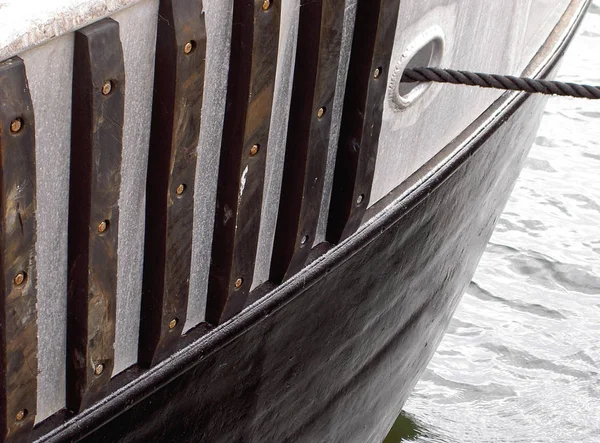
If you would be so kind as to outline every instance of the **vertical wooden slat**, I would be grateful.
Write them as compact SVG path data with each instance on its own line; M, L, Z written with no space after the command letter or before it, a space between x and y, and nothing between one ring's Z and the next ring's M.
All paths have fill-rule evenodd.
M303 267L315 238L322 196L332 118L333 103L340 57L345 0L302 0L299 18L298 38L285 158L278 217L274 243L270 275L271 280L278 283L296 273Z
M280 14L280 0L235 0L234 5L227 98L219 170L215 219L207 305L207 322L219 324L241 311L252 283L260 223L266 158L277 61Z
M355 232L359 227L369 202L376 160L379 135L381 128L385 94L399 10L399 0L358 0L354 35L344 103L344 107L337 154L326 238L330 243L337 243Z
M0 286L0 386L0 441L28 441L35 420L37 401L37 313L35 243L36 239L35 196L36 176L35 153L35 126L33 109L23 61L19 58L14 58L0 64Z
M67 406L73 410L79 410L99 399L105 391L113 369L117 286L119 208L118 201L120 192L125 83L124 65L118 23L110 19L104 19L75 33L73 80L71 160L70 180L68 257L69 279L67 336Z
M154 95L147 182L146 230L139 360L143 365L152 365L161 360L176 348L186 320L189 286L193 227L194 185L204 86L206 50L206 30L201 0L162 0L159 7L154 89Z

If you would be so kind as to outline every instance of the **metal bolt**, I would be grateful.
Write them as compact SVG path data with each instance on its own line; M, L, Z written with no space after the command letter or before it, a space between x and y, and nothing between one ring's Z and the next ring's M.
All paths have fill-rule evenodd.
M102 221L98 226L98 232L101 234L105 232L107 230L108 226L108 221L104 220L106 221Z
M172 319L169 323L169 329L171 330L175 328L178 322L176 318Z
M264 0L262 6L263 11L265 11L269 9L271 5L271 1L269 0Z
M380 69L379 67L375 69L374 74L373 74L375 79L379 78L381 74L381 67Z
M243 283L243 279L242 278L238 278L235 282L234 284L236 289L240 288L241 287Z
M21 118L17 118L13 120L12 121L10 125L10 132L14 134L14 133L18 133L22 128L23 124L23 122Z
M361 195L358 196L357 201L356 200L357 205L360 205L363 201L364 197L365 196L361 194Z
M16 421L21 421L25 418L27 414L27 410L23 409L22 409L18 411L15 418L16 418Z
M103 373L104 369L104 364L101 363L97 365L96 366L94 370L95 375L99 376L100 375Z
M180 196L183 194L186 188L185 184L180 184L176 189L176 194Z
M257 154L259 150L260 146L261 145L255 144L251 147L250 152L250 156L253 156Z
M194 45L192 41L188 41L184 46L184 53L187 54L191 53L194 47Z
M112 89L113 86L111 81L110 80L106 80L102 87L102 94L106 96L107 95L111 93Z
M317 114L318 118L322 118L325 113L325 109L326 108L322 107L318 110Z
M19 272L14 278L14 284L17 286L19 286L23 284L26 276L24 272Z
M302 237L301 242L302 245L306 244L308 240L309 236L307 235L306 235Z

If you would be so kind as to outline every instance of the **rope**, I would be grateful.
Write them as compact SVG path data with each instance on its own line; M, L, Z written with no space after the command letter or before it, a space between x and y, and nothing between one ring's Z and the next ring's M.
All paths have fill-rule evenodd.
M524 91L524 92L592 99L600 99L600 87L555 81L540 80L504 75L495 75L428 67L424 68L405 69L401 82L435 82L474 86L506 90Z

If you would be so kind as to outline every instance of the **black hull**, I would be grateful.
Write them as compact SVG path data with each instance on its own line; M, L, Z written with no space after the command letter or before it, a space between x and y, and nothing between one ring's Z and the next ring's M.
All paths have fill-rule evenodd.
M124 373L132 381L100 403L43 436L54 440L119 441L258 441L357 441L381 441L431 358L476 267L522 167L538 127L546 99L506 93L463 134L470 138L485 121L487 125L462 147L450 146L431 162L437 169L411 191L407 183L397 192L405 194L344 243L314 261L308 268L218 329L194 340L177 354L142 375ZM543 71L547 76L555 65L573 29L563 30L560 41L550 41L554 54Z

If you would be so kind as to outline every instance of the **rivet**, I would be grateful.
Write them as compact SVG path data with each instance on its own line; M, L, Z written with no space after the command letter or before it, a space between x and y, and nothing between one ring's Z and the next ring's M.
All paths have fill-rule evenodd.
M104 364L100 363L94 368L94 374L98 376L102 374L104 370Z
M98 226L98 232L101 234L105 232L108 228L108 222L107 220L103 220Z
M10 125L10 132L14 134L14 133L18 133L22 128L23 124L23 122L21 118L17 118L13 120L12 121Z
M308 240L309 236L307 235L306 235L302 237L301 242L302 245L306 244Z
M317 115L317 117L320 118L322 118L325 113L325 109L326 108L322 107L318 110Z
M191 53L194 47L194 45L192 41L188 41L184 46L184 53L187 54Z
M356 204L359 205L363 202L364 196L364 195L360 194L362 195L359 195L357 199Z
M262 4L262 8L264 12L265 11L269 9L271 5L271 1L269 0L264 0Z
M26 274L23 272L19 272L14 278L14 284L17 286L19 286L23 284L25 280Z
M241 287L243 283L243 279L242 278L238 278L235 282L234 284L235 288L239 288Z
M27 414L27 410L23 409L22 409L18 411L15 417L16 419L16 421L21 421L25 418Z
M376 68L373 75L375 79L379 78L381 74L381 70L383 70L379 67L377 68Z
M255 144L251 147L250 152L250 156L253 156L257 154L259 150L260 146L261 145Z
M105 81L102 87L102 94L105 95L105 96L110 94L112 90L113 86L111 81L110 80L106 80L108 81Z
M180 196L185 192L186 186L185 184L180 184L176 189L176 194Z
M169 329L171 330L175 328L177 324L177 319L175 318L173 319L169 322Z

